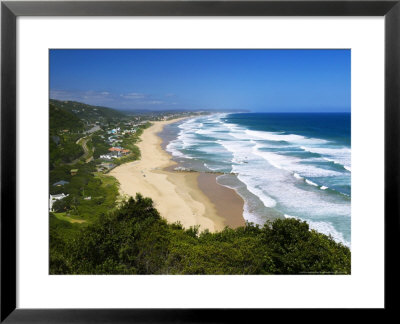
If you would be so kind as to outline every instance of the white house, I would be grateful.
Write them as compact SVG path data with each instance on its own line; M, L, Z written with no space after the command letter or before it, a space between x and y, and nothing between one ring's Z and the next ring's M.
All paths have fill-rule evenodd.
M106 155L100 155L100 158L103 159L104 159L110 160L114 157L109 154L104 154Z

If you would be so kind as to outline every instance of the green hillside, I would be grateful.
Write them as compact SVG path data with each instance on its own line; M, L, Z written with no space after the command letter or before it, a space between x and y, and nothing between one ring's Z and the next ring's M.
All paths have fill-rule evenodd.
M60 131L66 130L76 132L82 131L84 129L84 125L82 121L76 116L72 113L62 107L54 105L55 104L50 103L49 112L49 118L50 134L56 134Z
M77 139L81 138L81 134L85 129L84 124L77 116L61 107L56 106L50 102L49 109L49 157L50 169L53 169L57 165L61 163L69 163L81 156L84 153L81 145L76 144Z
M61 108L69 112L75 114L79 118L83 120L87 123L102 122L109 122L118 119L127 117L122 113L114 109L98 106L94 106L78 102L72 101L61 101L53 99L50 99L50 103L57 107Z

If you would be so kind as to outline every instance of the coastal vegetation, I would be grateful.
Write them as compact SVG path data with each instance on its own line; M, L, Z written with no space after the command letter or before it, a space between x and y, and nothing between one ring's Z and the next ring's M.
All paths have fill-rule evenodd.
M205 231L200 234L197 228L184 229L179 223L169 224L161 218L150 198L145 198L138 194L135 199L131 198L114 211L102 214L89 225L82 226L57 219L50 214L50 273L55 274L349 274L351 270L350 265L350 250L331 238L309 229L307 223L292 219L280 219L261 227L251 224L235 229L225 228L222 232L212 233Z

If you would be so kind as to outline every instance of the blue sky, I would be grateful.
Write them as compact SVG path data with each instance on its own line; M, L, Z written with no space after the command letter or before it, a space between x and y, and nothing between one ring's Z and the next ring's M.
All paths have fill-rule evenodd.
M50 99L71 100L125 110L156 110L241 109L260 112L350 112L351 87L351 50L50 50Z

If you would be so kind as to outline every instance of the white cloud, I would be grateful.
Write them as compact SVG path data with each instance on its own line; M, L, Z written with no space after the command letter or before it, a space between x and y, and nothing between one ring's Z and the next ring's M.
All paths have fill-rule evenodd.
M146 97L146 95L142 93L137 93L133 92L135 93L121 94L120 96L126 99L142 99Z
M163 101L156 100L152 100L150 101L144 101L140 102L140 104L151 105L165 104L164 103Z
M88 91L79 91L57 90L50 90L50 98L55 99L69 101L74 101L83 102L91 104L100 105L105 102L109 102L113 100L110 92L104 91L94 91L90 90Z
M107 91L95 91L91 90L85 91L56 90L52 89L50 92L50 98L65 101L72 101L83 102L92 105L104 106L106 107L126 109L126 108L135 109L158 109L167 108L173 106L175 107L180 104L176 102L170 102L170 100L161 100L157 97L149 94L134 92L123 94L115 93Z

